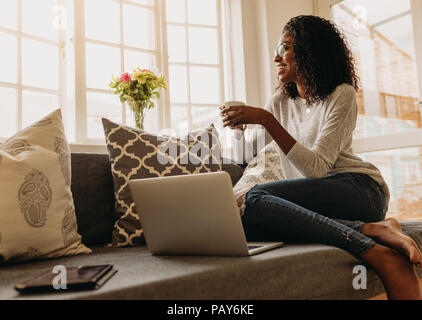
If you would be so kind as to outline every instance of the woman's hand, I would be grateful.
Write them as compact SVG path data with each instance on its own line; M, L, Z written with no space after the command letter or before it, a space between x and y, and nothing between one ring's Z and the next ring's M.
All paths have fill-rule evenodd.
M246 129L246 125L240 124L241 125L232 126L234 125L229 125L228 127L233 130L237 129L241 129L239 130L244 131ZM227 114L222 112L223 109L228 109L228 107L222 106L219 107L221 111L219 115L223 117L223 126L224 124L224 118L225 118Z
M246 192L244 193L243 193L236 198L236 200L238 208L241 208L242 206L243 203L244 205L245 197L247 192Z
M242 128L244 124L259 124L263 125L266 121L268 115L272 115L269 112L261 108L254 107L248 106L233 106L227 107L221 106L220 109L221 110L220 114L223 118L223 127L229 126L231 128Z

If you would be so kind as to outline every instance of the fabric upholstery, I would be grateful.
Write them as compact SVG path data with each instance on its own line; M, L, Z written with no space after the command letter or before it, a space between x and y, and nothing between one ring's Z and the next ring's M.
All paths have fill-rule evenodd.
M244 198L247 192L253 187L258 184L263 184L286 179L280 165L281 161L279 152L279 148L273 140L259 152L256 157L250 160L238 182L235 185L233 189L236 199L241 199L237 202L240 210L240 214L243 215L245 207L244 202Z
M114 207L115 203L114 196L114 188L109 159L108 154L91 154L71 153L72 175L72 181L71 188L73 195L76 214L78 225L78 231L82 237L82 242L86 245L105 244L111 242L111 236L116 219Z
M233 187L238 181L239 181L242 176L243 172L244 169L235 163L229 160L230 159L225 159L223 158L222 170L228 172L231 178Z
M214 300L281 299L332 299L366 299L384 292L383 285L373 270L367 268L367 289L355 290L352 285L353 279L356 275L352 272L354 267L362 263L345 251L331 246L316 244L288 244L283 247L250 257L152 256L145 247L108 248L94 247L94 255L65 258L0 267L0 299L174 299L210 299ZM34 276L59 264L67 266L106 264L113 264L118 271L101 289L94 291L86 291L55 294L40 294L27 296L19 295L13 288L16 283ZM411 228L422 235L422 222L415 222ZM422 269L417 269L418 275L422 278Z

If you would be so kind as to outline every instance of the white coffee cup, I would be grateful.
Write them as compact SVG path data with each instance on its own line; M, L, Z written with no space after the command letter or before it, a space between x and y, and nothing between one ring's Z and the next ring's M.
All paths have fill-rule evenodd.
M245 103L238 101L227 101L223 103L224 108L225 107L236 106L244 106L245 104ZM234 136L238 139L240 140L243 136L243 131L245 130L245 126L243 124L243 129L239 129L239 128L234 129ZM229 114L233 113L235 111L228 111L230 112L226 112Z

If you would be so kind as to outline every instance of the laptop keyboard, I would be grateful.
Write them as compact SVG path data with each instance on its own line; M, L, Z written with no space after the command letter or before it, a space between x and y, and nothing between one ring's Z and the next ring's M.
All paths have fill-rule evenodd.
M257 249L262 247L263 246L257 245L248 245L248 250Z

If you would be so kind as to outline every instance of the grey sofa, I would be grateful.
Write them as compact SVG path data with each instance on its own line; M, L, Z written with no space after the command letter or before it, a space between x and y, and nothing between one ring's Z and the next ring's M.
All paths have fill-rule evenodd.
M247 300L255 299L367 299L385 291L376 273L368 268L367 281L367 289L355 290L352 285L354 276L353 268L361 263L350 254L338 248L317 244L296 244L288 243L283 247L250 257L226 257L154 256L150 254L145 246L140 247L117 248L106 246L111 240L111 233L115 219L113 185L108 156L101 154L72 154L72 189L78 221L78 229L84 243L93 250L92 254L20 263L0 265L0 299L177 299ZM63 265L67 267L98 264L113 264L118 271L101 289L91 291L21 295L14 290L15 284L46 270L52 270L55 265ZM418 243L422 243L422 228L419 222L403 222L402 226ZM243 169L235 164L225 164L222 169L229 173L234 185L242 175Z

